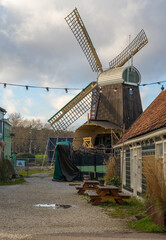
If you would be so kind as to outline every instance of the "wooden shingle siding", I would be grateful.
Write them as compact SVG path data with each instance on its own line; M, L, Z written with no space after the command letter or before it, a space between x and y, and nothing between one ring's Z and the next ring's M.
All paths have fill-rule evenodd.
M112 84L114 85L103 86L102 88L102 92L100 95L99 101L98 105L97 116L96 120L106 120L115 124L121 127L123 126L123 109L122 88L122 84ZM117 90L115 93L114 88L117 88Z
M102 92L100 95L98 106L97 115L96 120L106 120L115 124L122 128L123 128L124 123L126 131L140 115L142 112L142 106L138 86L136 86L124 84L118 83L120 84L114 84L106 86L102 86ZM132 93L131 95L129 91L131 87L132 89Z
M136 86L123 85L123 122L125 125L125 129L127 130L135 121L141 114L142 112L142 106L139 92L139 88ZM130 87L132 90L132 96L129 92Z

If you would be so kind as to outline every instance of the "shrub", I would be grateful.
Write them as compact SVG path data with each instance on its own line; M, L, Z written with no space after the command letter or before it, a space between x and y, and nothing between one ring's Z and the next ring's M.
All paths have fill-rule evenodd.
M105 177L106 182L110 182L111 179L115 177L119 177L118 170L118 165L115 157L110 157L109 161L107 163L107 168L106 172Z
M154 156L150 155L143 158L143 173L146 179L146 197L148 205L153 205L159 207L165 214L166 212L166 182L164 178L164 172L162 160L160 158L156 159Z
M19 153L16 155L17 159L25 159L30 158L33 159L31 158L35 159L35 155L30 153Z
M122 186L121 185L121 181L120 177L116 176L111 178L110 179L107 183L107 184L112 185L118 187Z
M10 180L15 173L14 168L12 164L8 159L3 159L5 160L0 160L0 181L2 182L6 182Z
M151 218L149 217L145 217L138 221L139 220L134 220L129 222L129 227L138 231L150 232L157 233L162 233L166 232L166 228L163 228L157 224L153 223Z

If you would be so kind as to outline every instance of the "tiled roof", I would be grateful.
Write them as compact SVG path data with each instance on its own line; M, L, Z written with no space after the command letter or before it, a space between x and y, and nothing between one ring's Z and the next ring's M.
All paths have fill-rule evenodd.
M151 104L140 116L133 124L120 140L119 140L117 144L119 144L126 141L127 140L144 134L158 129L162 127L166 127L166 90L163 90L158 96Z

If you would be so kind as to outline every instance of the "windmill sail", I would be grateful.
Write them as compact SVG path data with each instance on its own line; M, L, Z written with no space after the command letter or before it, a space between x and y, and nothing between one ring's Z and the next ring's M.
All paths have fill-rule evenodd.
M91 120L106 120L110 121L110 116L114 116L112 122L115 122L115 111L113 107L109 109L109 106L113 106L115 102L115 97L117 97L117 102L120 103L118 94L114 95L115 93L112 87L103 86L103 92L101 96L99 92L99 88L97 83L91 83L67 104L52 117L48 121L51 125L55 131L60 132L65 130L91 108L90 117ZM101 73L100 78L104 73L100 61L91 40L82 20L76 8L75 8L65 19L77 40L83 51L93 71ZM121 67L134 55L149 42L144 31L143 29L131 43L114 59L109 63L110 67L109 71L113 68ZM120 121L119 114L120 109L124 109L117 104L117 121ZM108 113L106 117L103 116L103 114L105 107ZM114 111L113 113L112 108Z
M97 54L90 38L88 33L80 16L76 7L65 19L73 33L82 49L91 67L94 72L103 72L102 66Z
M110 69L120 67L122 66L133 56L142 48L148 43L148 40L145 33L143 29L142 29L132 42L115 58L111 61L110 60L109 65Z
M95 83L91 83L75 97L67 104L52 117L47 121L50 123L54 130L58 132L66 130L67 128L79 118L91 108L91 102L96 102L99 100L97 99L99 94L97 94L98 85Z

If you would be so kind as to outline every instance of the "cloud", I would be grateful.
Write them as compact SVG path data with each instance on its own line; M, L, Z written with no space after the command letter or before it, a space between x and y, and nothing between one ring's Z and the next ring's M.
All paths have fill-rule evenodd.
M8 114L10 114L16 112L17 112L17 107L19 103L18 104L18 100L15 99L14 92L10 89L5 89L5 90L2 95L1 98L1 102L2 106L6 109Z
M47 102L48 103L52 106L55 112L54 113L55 115L56 111L58 111L63 107L71 100L76 96L76 91L75 91L71 93L70 92L65 94L64 95L61 91L61 95L59 92L58 96L55 92L51 92L47 95L43 95L42 93L42 96ZM78 92L77 93L78 95Z
M29 114L30 112L28 108L24 107L22 107L21 111L24 116Z
M41 115L35 116L37 117L31 116L28 114L29 115L25 115L24 119L31 120L29 121L36 120L40 120L44 125L47 121L47 118Z
M47 87L74 87L83 88L91 82L97 80L97 74L92 72L86 59L80 47L64 19L73 9L76 6L82 18L96 50L98 54L104 69L108 67L108 62L115 58L128 44L130 34L132 40L143 27L148 37L149 42L141 51L134 56L134 64L138 69L142 76L142 82L145 83L166 79L166 73L165 69L166 55L165 47L166 29L164 26L166 6L166 1L124 0L115 1L111 0L96 0L94 5L94 0L85 1L69 0L16 0L12 1L4 0L0 0L0 50L1 54L0 63L0 82L25 84L42 86ZM21 93L21 96L14 91L8 92L4 89L1 94L2 98L2 103L8 112L21 112L26 116L35 117L40 116L42 120L54 114L77 94L72 92L66 94L59 91L51 92L43 95L36 91L36 95L24 97ZM144 88L141 93L144 109L157 94L150 88Z
M141 87L140 92L143 108L143 111L149 106L160 93L161 91L161 85L151 85L147 86Z

